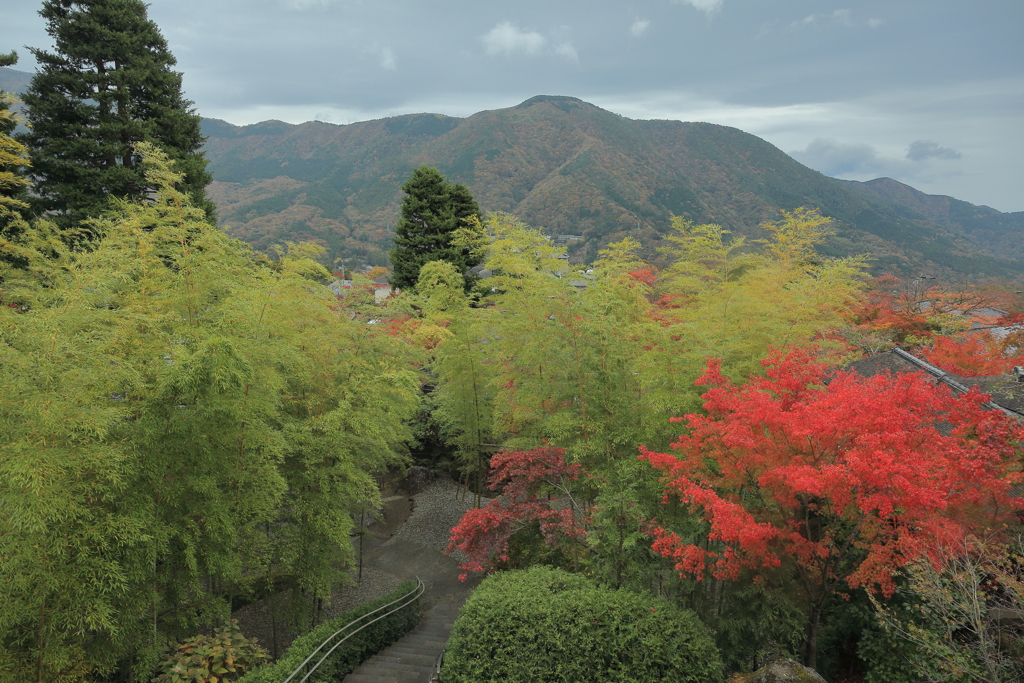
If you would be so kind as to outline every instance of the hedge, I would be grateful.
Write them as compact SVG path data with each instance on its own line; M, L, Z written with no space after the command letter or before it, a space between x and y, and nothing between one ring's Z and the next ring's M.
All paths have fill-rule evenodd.
M323 683L339 681L365 660L402 638L419 623L421 614L421 600L417 601L411 605L366 627L345 641L316 671L306 682ZM327 638L342 627L359 617L397 599L410 592L417 585L412 581L405 581L393 592L376 600L368 602L333 619L322 623L293 641L288 650L273 664L263 666L242 676L237 683L281 683L297 667ZM313 658L311 664L315 663L330 646ZM304 674L299 674L293 681L299 681Z
M533 683L537 681L575 683L587 681L643 683L657 681L711 683L723 680L723 664L709 632L693 613L654 596L597 586L587 578L540 565L526 571L502 572L486 579L464 605L448 643L441 678L444 683Z

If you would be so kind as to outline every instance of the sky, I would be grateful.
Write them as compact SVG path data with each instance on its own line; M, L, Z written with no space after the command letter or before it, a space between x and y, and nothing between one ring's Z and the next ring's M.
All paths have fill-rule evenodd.
M516 0L152 0L148 15L160 26L183 74L186 94L201 115L243 125L273 118L294 123L317 120L340 124L410 113L431 112L463 117L479 111L513 106L535 95L572 95L628 118L703 121L733 126L762 137L808 166L834 177L859 180L888 176L930 194L943 194L1004 211L1024 211L1024 0ZM36 66L25 47L50 48L37 0L6 0L0 10L0 51L19 50L19 70L32 71Z

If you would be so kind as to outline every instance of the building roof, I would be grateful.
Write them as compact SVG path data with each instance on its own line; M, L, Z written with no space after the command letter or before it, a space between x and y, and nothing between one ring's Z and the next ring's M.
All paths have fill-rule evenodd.
M873 355L851 363L846 369L866 377L882 374L894 374L906 372L922 372L934 377L936 382L948 385L955 393L966 393L970 388L975 386L983 393L990 394L991 400L984 405L990 409L998 410L1012 417L1024 418L1024 384L1018 382L1013 376L1005 375L978 377L965 377L945 371L897 347L888 352Z

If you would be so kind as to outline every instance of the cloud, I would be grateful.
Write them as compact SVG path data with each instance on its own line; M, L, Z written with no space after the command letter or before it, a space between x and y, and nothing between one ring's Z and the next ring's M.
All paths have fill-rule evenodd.
M564 42L556 47L555 53L574 62L579 62L578 54L571 42Z
M287 7L298 10L303 10L312 7L327 7L333 4L334 0L289 0L286 4Z
M937 143L930 141L918 140L911 143L908 148L906 156L908 160L918 162L933 158L945 160L956 160L962 157L961 153L951 148L939 146Z
M829 24L836 24L851 27L855 25L852 19L850 10L846 9L839 9L829 14L824 14L818 13L807 15L801 20L794 21L790 23L790 28L796 29L803 28L816 23L821 22Z
M850 10L846 9L839 9L834 11L830 18L833 23L837 23L848 26L853 26Z
M831 177L844 177L869 178L885 176L894 177L906 177L910 169L905 161L882 156L869 144L843 144L833 139L815 138L805 149L789 152L791 156L805 165Z
M702 11L709 16L719 11L723 3L723 0L672 0L673 3L690 5L696 9Z
M650 25L651 21L637 18L633 23L630 29L630 33L635 37L640 37L646 32Z
M879 28L881 26L885 23L884 20L876 18L872 18L868 20L868 26L873 29Z
M506 20L498 24L482 37L488 55L512 55L518 53L533 55L539 54L547 42L541 34L534 32L526 32Z
M380 63L382 68L393 71L397 69L396 58L394 52L390 47L386 47L381 50L381 61Z

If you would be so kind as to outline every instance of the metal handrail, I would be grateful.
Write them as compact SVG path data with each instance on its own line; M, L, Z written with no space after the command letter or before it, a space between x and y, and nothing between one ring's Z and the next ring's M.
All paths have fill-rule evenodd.
M893 353L903 359L922 369L935 377L937 381L947 384L957 392L963 394L968 393L969 388L963 384L951 378L947 372L905 351L901 348L897 346L892 349ZM1017 417L1019 414L1012 410L1006 408L993 401L989 401L981 404L982 406L992 410L999 411L1010 417Z
M429 683L440 683L440 673L443 663L446 648L445 646L439 654L435 661L433 672L429 681Z
M331 654L343 643L349 638L370 625L410 605L421 597L425 590L425 583L416 576L417 584L410 592L391 602L361 616L347 624L327 638L282 682L289 683L313 658L321 650L337 636L362 620L408 598L407 602L379 616L347 634L331 647L298 683L304 683Z

